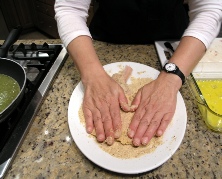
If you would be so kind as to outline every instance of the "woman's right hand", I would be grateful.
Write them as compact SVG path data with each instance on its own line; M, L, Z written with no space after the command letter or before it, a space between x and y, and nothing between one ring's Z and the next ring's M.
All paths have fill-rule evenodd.
M105 71L99 74L95 72L92 77L86 81L83 80L83 85L85 90L84 92L83 107L83 111L85 119L86 125L86 131L91 134L94 128L95 129L97 140L100 142L106 141L108 145L113 145L114 139L120 137L121 133L121 129L122 123L121 125L120 110L120 103L128 103L123 90L119 84L108 75L107 75Z
M83 111L86 123L86 130L89 134L95 129L97 140L101 142L106 141L108 145L113 145L114 139L120 137L121 133L121 125L122 127L120 116L120 104L127 104L127 100L123 90L117 82L110 77L105 71L94 49L91 38L84 36L79 36L68 45L68 51L75 64L79 71L81 76L81 80L83 84L84 88Z

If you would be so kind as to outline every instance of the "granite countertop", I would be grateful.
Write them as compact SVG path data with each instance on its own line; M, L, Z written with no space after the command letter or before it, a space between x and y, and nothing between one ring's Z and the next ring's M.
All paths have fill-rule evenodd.
M39 178L37 179L46 178L113 178L182 178L222 178L222 134L211 131L207 128L202 119L199 111L189 91L187 84L182 87L180 91L183 97L187 110L188 119L186 132L183 140L179 148L172 157L161 166L152 171L136 175L122 175L108 171L96 165L87 159L80 151L72 139L67 121L68 106L70 97L75 87L80 80L80 76L71 59L68 58L50 89L24 141L23 142L13 163L5 178ZM154 45L116 45L94 41L94 45L98 55L103 65L114 62L121 61L132 61L145 64L160 70L160 66ZM61 43L61 40L35 40L35 42L41 44L45 41L49 43ZM29 41L24 41L24 43L29 43Z

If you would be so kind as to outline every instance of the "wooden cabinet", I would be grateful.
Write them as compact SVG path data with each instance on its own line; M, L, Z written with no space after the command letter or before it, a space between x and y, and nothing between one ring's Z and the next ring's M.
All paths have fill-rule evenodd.
M6 23L7 27L9 31L19 25L23 27L23 33L25 33L32 29L38 28L41 31L47 34L53 38L60 38L59 36L57 27L57 23L55 19L55 13L54 8L55 0L0 0L0 7ZM89 16L87 20L87 25L89 25L93 16L94 12L94 4L95 6L94 0L92 0L89 11Z
M34 19L35 24L38 28L54 38L59 38L58 32L57 25L55 18L54 19L55 15L54 6L55 0L33 0L33 5L35 13L35 21ZM87 22L87 26L90 23L94 13L93 7L93 3L92 3L89 10L89 16Z
M0 0L0 6L3 16L4 19L6 23L7 27L9 31L19 25L23 27L23 31L25 31L31 28L33 28L34 24L32 20L32 15L30 7L31 3L30 0Z
M59 38L59 37L56 20L54 19L55 15L54 6L55 0L33 0L33 8L35 15L34 19L34 23L40 30L44 32L50 36L54 38Z

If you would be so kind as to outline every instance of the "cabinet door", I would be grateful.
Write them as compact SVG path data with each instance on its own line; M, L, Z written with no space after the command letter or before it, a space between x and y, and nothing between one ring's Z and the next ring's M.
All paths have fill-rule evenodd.
M46 0L45 3L49 5L54 6L55 2L55 0Z
M31 7L30 9L31 5L31 4L30 0L14 0L14 1L17 11L18 17L19 15L20 22L24 29L25 28L29 28L34 26L33 19L32 21Z
M54 18L55 15L54 6L51 6L47 4L45 4L39 1L35 1L35 5L34 3L35 7L35 10L43 13L53 18Z
M43 31L49 35L54 38L59 38L59 36L57 28L57 24L55 19L41 12L37 12L38 22L37 26L38 26L39 29Z
M34 26L34 24L32 20L32 16L30 8L30 1L28 0L1 0L0 2L0 6L5 20L7 25L8 29L11 29L19 25L23 27L24 31L26 29L28 29Z

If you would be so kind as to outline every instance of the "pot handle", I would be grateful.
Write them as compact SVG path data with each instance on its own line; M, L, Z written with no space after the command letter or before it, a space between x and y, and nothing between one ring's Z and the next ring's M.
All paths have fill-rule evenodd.
M22 31L22 27L20 26L17 27L11 30L8 36L1 47L0 48L0 57L5 58L7 55L8 51L11 46L12 45L17 41Z

